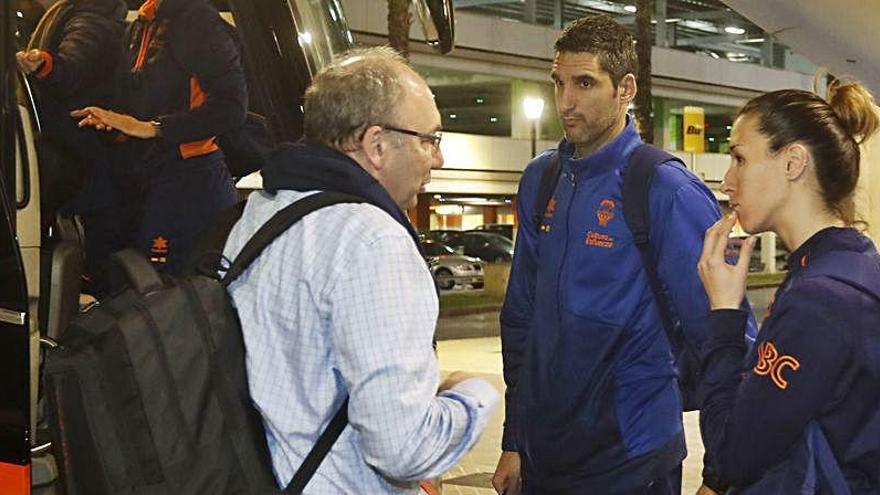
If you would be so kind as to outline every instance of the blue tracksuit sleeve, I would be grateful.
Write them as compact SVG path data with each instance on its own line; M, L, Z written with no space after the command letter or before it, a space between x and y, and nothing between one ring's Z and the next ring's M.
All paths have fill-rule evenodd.
M707 337L706 321L709 311L708 298L698 275L697 266L701 253L705 231L720 218L720 210L713 194L704 184L677 163L666 163L659 168L652 184L650 200L651 224L651 244L660 277L668 294L674 316L680 319L686 338L695 350L699 350ZM757 332L754 318L750 317L746 328L747 334L753 340ZM744 309L749 310L748 301L743 301Z
M536 184L540 182L540 173L539 168L536 163L526 168L521 180L517 198L518 225L516 242L505 300L501 311L500 318L504 378L506 386L505 399L505 420L502 439L502 451L516 451L515 434L516 417L515 396L524 349L534 311L535 284L537 269L537 250L538 236L537 229L533 222L535 205Z
M763 326L756 350L757 357L747 360L753 368L743 370L743 358L748 351L741 337L748 316L743 310L714 310L709 317L710 335L705 347L702 363L703 377L700 387L701 408L700 421L704 445L721 482L726 485L745 486L759 479L765 471L782 460L789 449L801 437L808 422L820 415L823 406L834 401L834 390L850 358L843 325L827 308L846 308L845 302L815 281L806 281L799 289L788 294L786 304L776 307L777 312Z

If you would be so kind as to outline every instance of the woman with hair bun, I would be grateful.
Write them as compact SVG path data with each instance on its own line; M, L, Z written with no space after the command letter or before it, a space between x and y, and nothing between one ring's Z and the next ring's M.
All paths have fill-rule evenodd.
M703 349L700 423L707 454L704 484L717 492L760 494L880 494L880 259L872 242L855 228L853 195L859 175L860 157L859 144L876 132L879 123L871 95L861 84L834 82L826 100L808 91L784 90L764 94L748 102L736 115L730 139L731 162L722 186L734 211L708 229L698 270L710 300L709 338ZM791 251L788 275L778 290L752 350L741 339L748 315L739 308L745 292L749 259L755 243L753 236L744 242L736 265L725 263L724 253L729 234L737 219L746 233L775 232Z

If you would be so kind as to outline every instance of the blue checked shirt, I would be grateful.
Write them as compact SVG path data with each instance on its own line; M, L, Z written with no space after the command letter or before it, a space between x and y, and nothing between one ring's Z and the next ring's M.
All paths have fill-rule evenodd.
M432 278L407 231L379 208L365 204L343 204L325 208L309 215L276 240L228 290L241 317L251 395L263 418L277 482L286 486L347 394L349 423L305 490L309 494L379 494L418 493L417 481L434 477L453 467L477 440L498 402L498 393L482 379L469 379L438 395L439 368L431 345L439 306ZM225 247L225 255L232 260L252 234L277 211L309 193L280 191L274 196L260 190L252 194Z

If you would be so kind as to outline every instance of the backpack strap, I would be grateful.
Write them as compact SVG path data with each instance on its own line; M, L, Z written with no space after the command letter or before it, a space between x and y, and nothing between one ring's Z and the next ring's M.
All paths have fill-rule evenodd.
M540 229L546 209L552 197L561 174L561 165L558 151L553 151L550 156L550 161L544 171L541 180L536 198L533 221L536 231Z
M812 451L813 457L818 473L831 490L830 495L850 495L850 489L839 463L818 421L814 420L807 425L807 445Z
M672 161L683 163L680 159L665 151L649 144L641 144L632 153L623 177L622 194L624 218L632 234L635 245L639 250L660 315L667 338L674 352L678 349L693 353L694 358L699 355L689 347L679 320L673 317L670 302L665 292L658 272L658 268L651 255L650 244L650 206L649 195L652 181L660 164ZM690 403L691 399L683 396L685 410L696 409L696 404ZM699 370L688 370L694 374Z
M164 282L150 261L139 251L129 248L112 254L110 258L112 263L110 267L110 277L113 281L110 286L117 287L131 286L139 294L144 295L164 288Z
M246 270L274 240L305 216L323 207L343 203L361 203L365 200L356 196L328 191L310 195L287 206L277 212L253 234L244 246L221 281L222 286L226 287ZM300 494L312 477L348 423L347 411L349 399L346 397L288 485L281 493L286 494Z
M680 326L672 316L669 303L662 288L657 267L650 254L650 206L649 195L652 181L660 164L670 161L682 161L665 151L647 144L642 144L636 148L630 157L628 165L624 173L622 189L623 208L625 220L633 236L634 242L639 251L653 291L669 341L675 345L680 346L685 342Z
M302 493L305 487L344 429L348 422L347 411L349 400L347 396L346 398L299 468L288 485L281 493L285 495L298 495Z
M341 203L361 203L366 200L356 196L330 191L310 195L287 206L277 212L255 232L243 247L220 282L226 287L241 275L277 237L286 231L303 217L321 208Z

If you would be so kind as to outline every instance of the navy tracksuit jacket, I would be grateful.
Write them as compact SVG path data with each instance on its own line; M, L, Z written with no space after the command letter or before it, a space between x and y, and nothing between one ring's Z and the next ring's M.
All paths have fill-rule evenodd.
M112 110L133 116L142 121L155 121L161 124L161 138L144 140L120 136L114 147L112 159L104 165L110 182L94 186L111 196L102 209L91 216L92 233L102 238L101 255L125 247L134 247L145 253L159 270L178 271L185 267L195 240L204 227L219 213L237 201L237 195L215 137L242 124L245 120L247 105L247 89L239 52L229 27L207 0L163 0L157 8L155 0L147 0L128 31L117 78L117 96Z
M777 293L751 354L736 336L741 335L746 313L732 310L713 311L710 317L710 337L706 344L703 365L701 428L709 459L722 486L748 487L762 481L768 471L788 459L796 443L802 439L807 422L816 421L827 439L852 494L880 494L880 259L871 241L851 228L828 228L815 234L789 257L789 274ZM830 493L819 476L819 493ZM786 487L787 493L802 493Z

